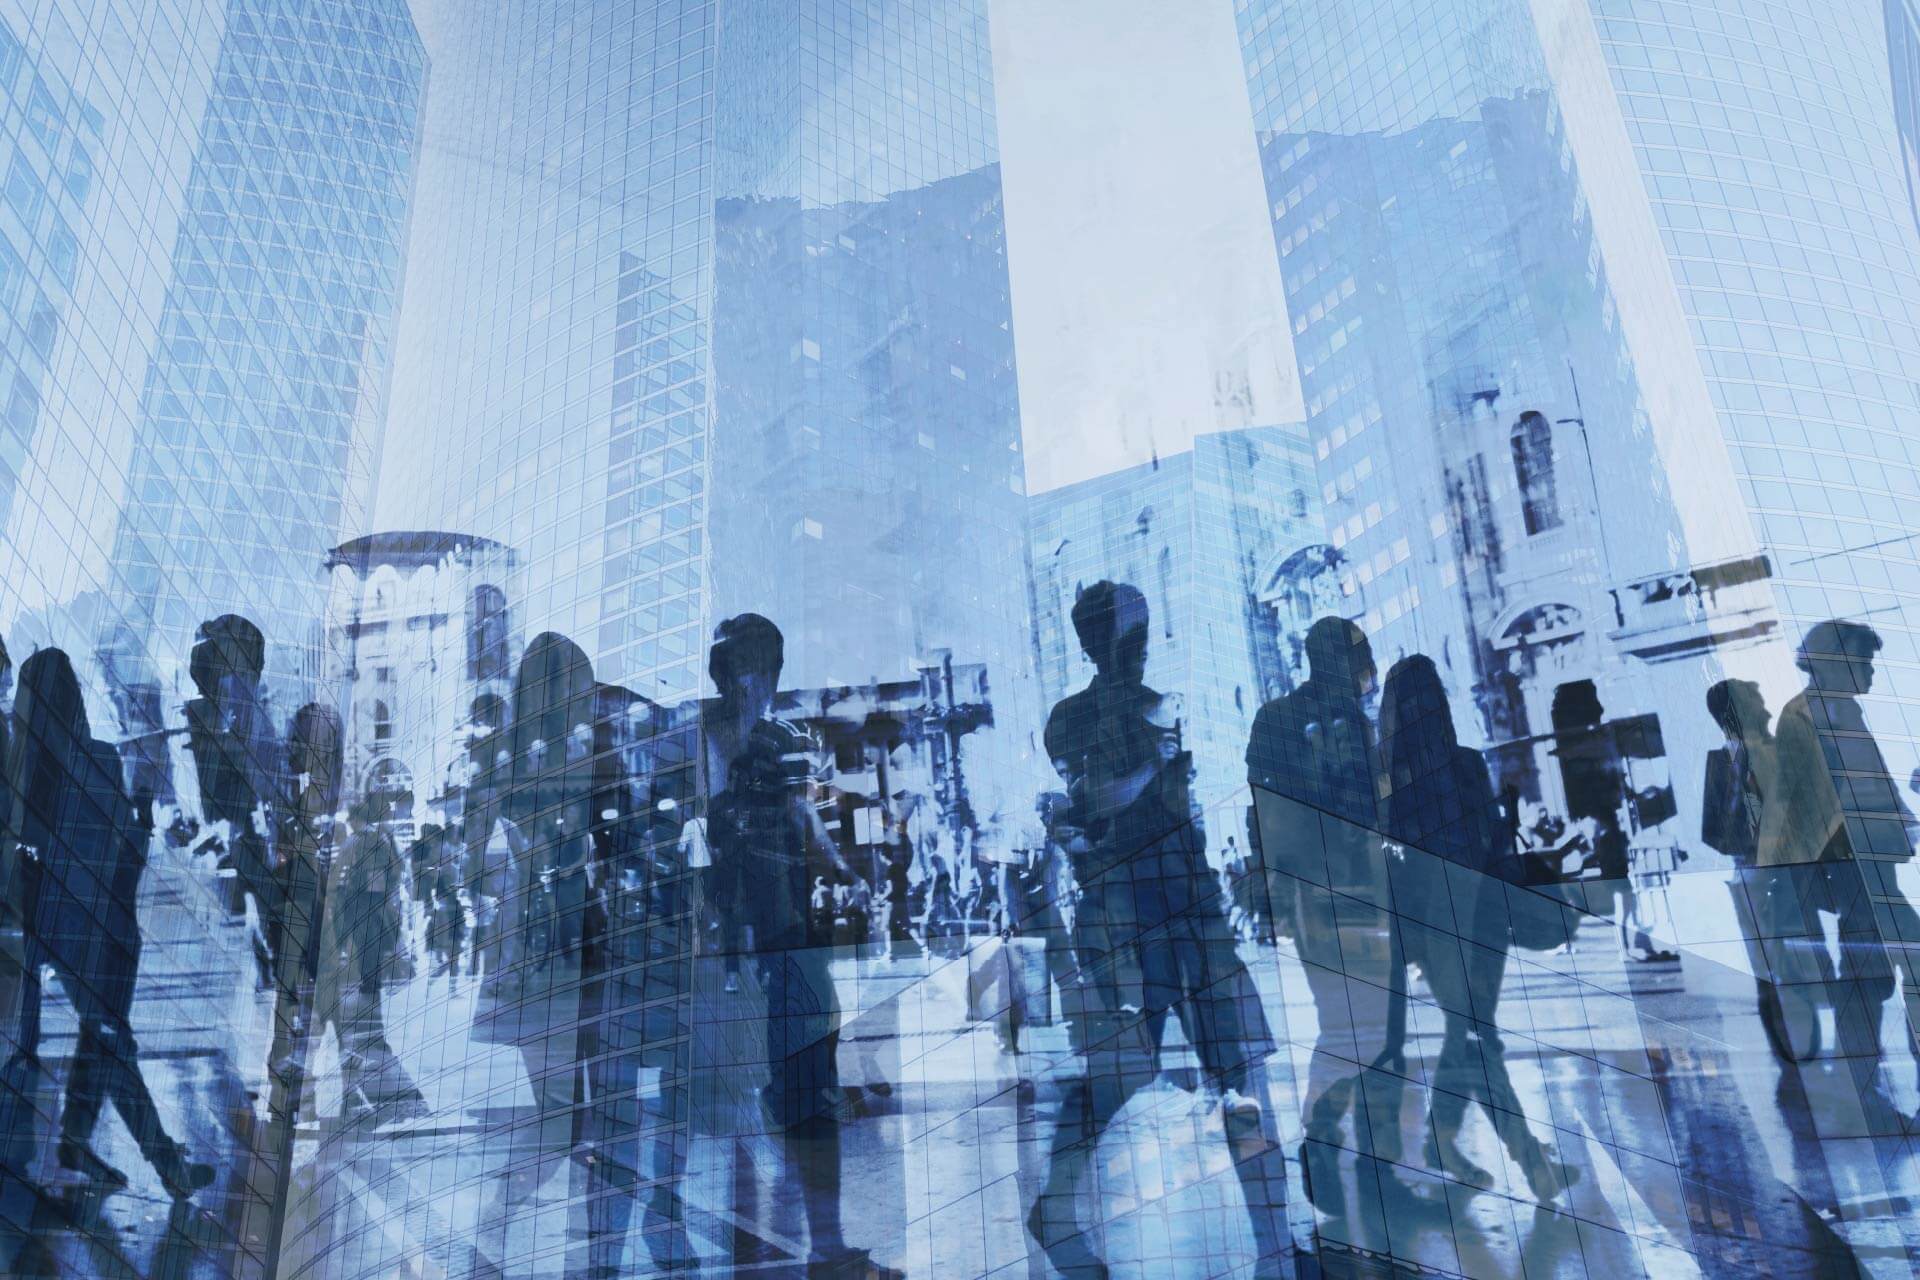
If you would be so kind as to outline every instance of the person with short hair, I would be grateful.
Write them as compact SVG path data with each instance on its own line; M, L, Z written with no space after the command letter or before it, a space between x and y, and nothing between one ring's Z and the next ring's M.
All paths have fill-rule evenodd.
M743 913L765 999L764 1045L769 1078L761 1102L800 1181L809 1235L809 1274L883 1280L903 1274L846 1243L842 1229L839 1047L841 1010L830 967L832 931L819 928L809 908L814 875L829 874L864 897L868 889L824 826L817 804L817 747L799 726L773 713L784 661L784 637L773 621L748 612L719 623L709 657L709 671L720 696L702 707L708 833L715 869L744 889L736 908Z
M1062 997L1087 1069L1064 1084L1049 1160L1048 1179L1028 1213L1027 1228L1056 1268L1067 1276L1105 1276L1106 1265L1088 1246L1073 1214L1080 1175L1119 1109L1159 1075L1161 1043L1169 1016L1176 1017L1220 1103L1228 1145L1246 1199L1260 1275L1281 1275L1291 1262L1292 1240L1285 1218L1285 1163L1268 1103L1263 1062L1275 1049L1256 987L1238 956L1192 802L1192 757L1183 745L1180 706L1144 683L1149 627L1147 601L1132 585L1101 580L1081 593L1070 615L1082 648L1096 672L1086 688L1058 702L1046 720L1044 746L1066 786L1066 803L1054 809L1054 838L1065 848L1079 892L1072 929L1075 968Z
M1783 708L1775 732L1778 760L1776 795L1762 809L1757 848L1780 864L1814 869L1800 873L1819 908L1837 914L1840 945L1839 973L1828 981L1829 1003L1834 1011L1838 1057L1846 1063L1861 1097L1862 1113L1872 1133L1899 1133L1903 1120L1878 1075L1883 1053L1880 1030L1883 1007L1895 994L1894 958L1903 970L1909 1041L1920 1016L1920 985L1909 940L1920 939L1920 918L1897 884L1896 869L1913 856L1916 821L1900 795L1858 700L1872 689L1881 638L1869 625L1837 618L1810 627L1796 652L1796 664L1807 677L1806 688Z

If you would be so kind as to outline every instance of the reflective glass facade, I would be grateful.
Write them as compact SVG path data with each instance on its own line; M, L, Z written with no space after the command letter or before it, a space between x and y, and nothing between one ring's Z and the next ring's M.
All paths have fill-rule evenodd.
M284 702L294 706L314 692L324 585L312 568L347 530L363 525L371 495L372 457L381 440L426 65L405 4L311 5L230 5L173 260L174 275L146 383L142 419L127 482L138 500L127 505L114 555L131 594L135 631L151 628L150 648L174 663L182 658L201 619L230 611L250 614L287 643L272 659Z
M296 1277L941 1276L1894 1276L1915 1272L1920 1116L1920 661L1914 648L1920 403L1920 21L1910 0L1218 0L1212 49L1129 0L1072 23L1005 19L987 0L344 0L0 0L0 1275ZM1192 165L1164 137L1096 137L1119 92L1146 94L1208 146ZM1149 405L1086 384L1122 351L1167 374ZM1197 246L1216 257L1232 298L1161 297ZM1155 173L1218 187L1150 208ZM1100 253L1035 254L1066 228ZM1089 296L1137 303L1102 328Z

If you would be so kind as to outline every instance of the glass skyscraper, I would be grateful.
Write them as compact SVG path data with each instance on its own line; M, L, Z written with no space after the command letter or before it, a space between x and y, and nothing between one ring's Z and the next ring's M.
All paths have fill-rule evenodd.
M288 708L315 692L326 581L314 568L346 532L365 524L382 435L426 69L425 53L403 2L230 5L174 255L174 272L147 381L116 555L133 623L163 666L181 663L201 621L229 611L246 615L276 640L268 662Z
M95 637L66 631L67 606L106 577L150 353L155 349L162 301L172 280L171 257L223 25L219 4L128 7L94 21L78 21L48 5L7 12L0 75L7 85L6 163L13 196L6 202L4 244L6 312L6 456L0 498L6 512L4 611L12 626L24 611L29 629L45 642L92 644ZM127 58L137 34L152 45L151 57Z

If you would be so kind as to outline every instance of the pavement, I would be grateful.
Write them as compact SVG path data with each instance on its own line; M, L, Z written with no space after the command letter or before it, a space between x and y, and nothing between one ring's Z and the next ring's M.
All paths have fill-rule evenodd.
M1290 1159L1289 1218L1297 1245L1318 1252L1326 1274L1485 1277L1910 1276L1920 1267L1920 1161L1907 1131L1862 1115L1844 1065L1822 1060L1785 1073L1765 1045L1750 978L1720 950L1683 945L1679 964L1627 965L1604 922L1589 922L1571 954L1515 954L1499 1007L1508 1065L1531 1127L1580 1177L1553 1205L1538 1205L1483 1114L1471 1108L1460 1146L1497 1184L1479 1191L1423 1165L1424 1085L1440 1043L1441 1019L1415 984L1401 1114L1374 1123L1398 1124L1402 1162L1382 1166L1349 1150L1341 1163L1346 1215L1316 1215L1298 1181L1299 1103L1318 1023L1303 970L1289 945L1242 948L1283 1050L1267 1066L1266 1096ZM312 1089L293 1129L280 1277L565 1278L579 1273L586 1222L584 1163L550 1150L543 1181L508 1194L508 1152L528 1150L532 1094L519 1053L472 1037L475 980L426 976L426 968L386 993L391 1043L430 1103L424 1120L384 1125L341 1121L335 1045L315 1046ZM848 1240L914 1277L1051 1276L1022 1222L1042 1180L1060 1083L1077 1069L1063 1026L1027 1026L1018 1053L1005 1052L991 1024L966 1018L966 959L844 957L832 966L846 1017L839 1060L847 1089L843 1206ZM185 1206L172 1206L109 1109L94 1146L132 1179L127 1190L101 1199L45 1165L26 1261L61 1276L265 1278L276 1207L275 1132L264 1100L270 1001L254 989L246 929L220 910L220 885L203 866L156 863L142 887L145 956L135 1015L141 1066L171 1131L221 1170L218 1182ZM1199 1089L1194 1058L1172 1028L1161 1081L1130 1100L1100 1144L1079 1213L1116 1278L1251 1275L1253 1249L1216 1102ZM738 1009L739 1054L697 1106L680 1199L690 1240L711 1274L783 1275L806 1256L806 1228L777 1146L752 1123L754 986L727 995L721 972L703 962L695 977L703 1003ZM49 987L42 1110L52 1117L76 1032L71 1012ZM1900 1114L1920 1110L1920 1065L1901 1047L1885 1063L1882 1086ZM626 1267L650 1275L637 1214ZM1907 1043L1889 1020L1886 1044Z

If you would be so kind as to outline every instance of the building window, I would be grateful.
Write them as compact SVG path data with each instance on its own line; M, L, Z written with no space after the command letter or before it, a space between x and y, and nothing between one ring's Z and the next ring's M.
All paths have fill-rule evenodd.
M390 707L385 700L376 700L373 705L372 718L373 737L376 744L386 744L392 740L392 723Z
M1562 520L1558 499L1551 423L1538 411L1527 411L1512 428L1510 444L1516 478L1521 497L1527 535L1543 533L1560 527Z
M468 665L470 678L477 681L507 679L509 667L507 598L502 590L491 584L482 584L473 588L468 633Z

